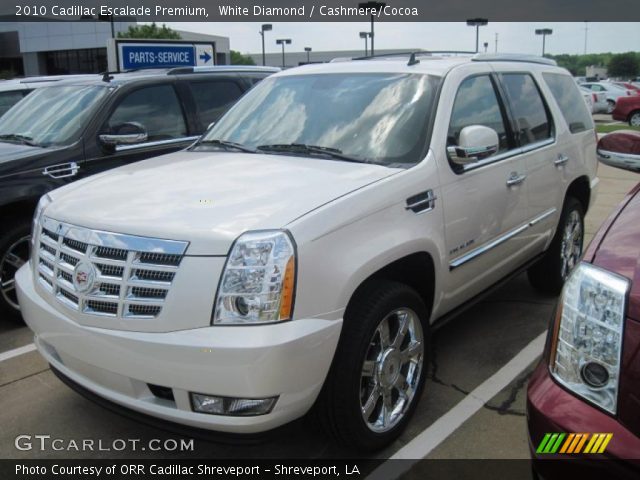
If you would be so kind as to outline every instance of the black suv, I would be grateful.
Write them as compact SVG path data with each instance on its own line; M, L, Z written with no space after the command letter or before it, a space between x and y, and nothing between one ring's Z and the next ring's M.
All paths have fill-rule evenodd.
M0 232L0 310L2 317L19 318L19 310L14 285L14 273L28 259L31 218L39 198L44 194L65 184L114 167L179 150L190 145L245 92L262 79L279 70L272 67L230 67L178 68L162 71L141 71L62 81L53 86L39 88L10 109L0 120L0 218L2 225ZM141 196L147 187L141 184Z

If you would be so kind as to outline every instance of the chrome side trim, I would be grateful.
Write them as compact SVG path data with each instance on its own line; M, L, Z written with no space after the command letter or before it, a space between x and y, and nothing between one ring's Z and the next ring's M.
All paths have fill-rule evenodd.
M533 226L550 216L554 214L557 210L558 209L554 207L538 216L529 222L529 226Z
M524 224L498 237L492 241L473 250L453 260L449 264L450 271L455 269L489 251L516 236L550 216L558 210L556 208L552 208Z
M116 146L116 152L119 152L151 147L191 142L196 140L201 137L199 135L197 136L183 137L174 139L162 140L142 143L130 145L120 145Z
M552 144L556 142L556 137L550 137L550 138L543 140L521 147L498 154L487 158L481 161L467 164L462 167L462 172L465 172L479 168L496 162L502 160L518 155L531 152L532 151Z
M67 238L95 246L107 247L140 252L148 252L169 254L182 255L186 252L189 242L183 241L167 240L124 234L89 229L58 221L45 216L42 219L42 227L47 230Z

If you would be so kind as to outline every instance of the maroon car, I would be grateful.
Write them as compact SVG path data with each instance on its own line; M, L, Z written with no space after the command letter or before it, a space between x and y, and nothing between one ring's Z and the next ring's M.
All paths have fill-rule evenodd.
M640 95L622 97L618 98L614 109L612 112L612 118L619 121L627 122L632 126L640 127Z
M569 277L561 294L548 337L543 358L529 382L527 401L527 417L533 469L536 475L543 479L568 478L640 478L640 184L638 184L599 229L587 249L581 262ZM629 131L607 135L598 143L598 155L603 163L640 172L640 132Z

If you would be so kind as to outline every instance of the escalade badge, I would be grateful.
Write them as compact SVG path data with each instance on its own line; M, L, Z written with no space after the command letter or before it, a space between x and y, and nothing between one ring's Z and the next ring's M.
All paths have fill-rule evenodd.
M94 267L91 263L84 261L80 261L76 266L74 270L72 279L75 290L80 293L85 293L93 288L96 276L96 272Z

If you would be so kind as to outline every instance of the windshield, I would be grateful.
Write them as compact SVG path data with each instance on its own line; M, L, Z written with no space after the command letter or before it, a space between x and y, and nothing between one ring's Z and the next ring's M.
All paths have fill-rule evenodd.
M78 134L85 125L93 107L108 93L109 89L103 86L88 86L70 85L45 87L36 90L12 107L0 120L0 141L17 142L22 142L42 147L67 145L73 142Z
M394 73L341 74L301 75L266 78L236 104L202 139L202 146L232 142L245 148L283 154L326 154L337 160L359 160L388 165L417 163L425 145L428 118L432 108L439 78L427 75Z

